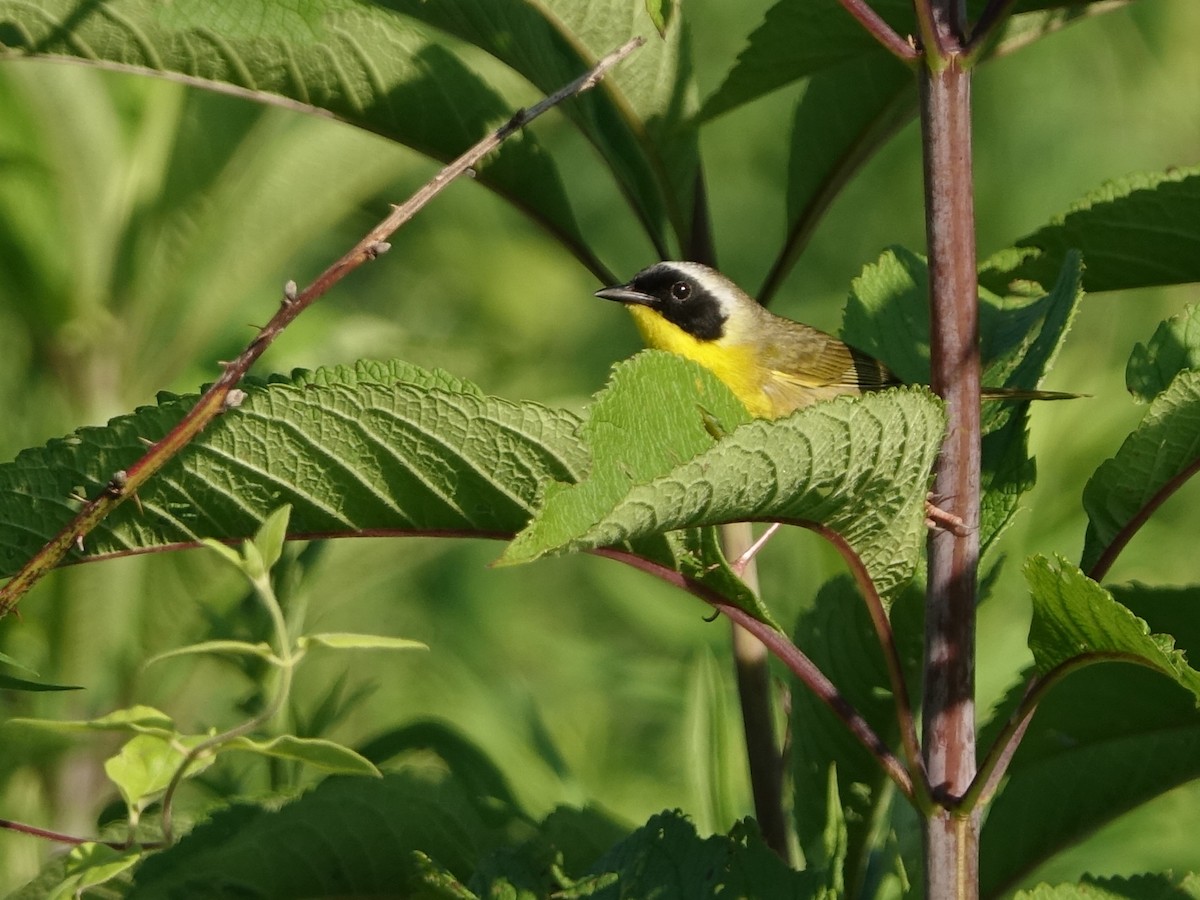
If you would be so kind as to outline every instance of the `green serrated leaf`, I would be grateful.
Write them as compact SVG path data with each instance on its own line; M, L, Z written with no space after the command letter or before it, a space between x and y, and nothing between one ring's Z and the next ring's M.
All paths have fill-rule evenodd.
M298 762L332 774L381 776L380 772L370 761L350 748L329 740L283 735L272 739L258 740L243 736L222 743L222 749L249 751L264 756Z
M436 870L449 873L465 886L485 853L517 841L509 823L526 822L491 799L474 799L442 772L409 770L380 778L334 777L276 811L257 806L236 806L218 812L172 847L147 859L138 872L137 885L128 896L133 900L170 896L208 896L216 885L237 884L240 891L265 896L420 896L429 875L424 860L436 860Z
M858 553L882 595L888 597L912 576L925 539L924 506L930 468L939 446L945 419L938 403L925 389L910 388L817 404L778 421L751 420L717 442L705 431L697 406L708 407L719 393L730 415L738 414L732 394L702 367L670 354L647 352L618 367L610 388L597 402L584 436L596 436L594 474L586 483L549 492L541 512L507 550L501 562L526 562L546 554L616 546L663 532L740 521L817 522L839 534ZM673 429L685 437L671 446Z
M1178 488L1195 471L1200 460L1200 371L1186 370L1179 373L1166 390L1156 396L1138 427L1126 438L1116 455L1102 463L1084 487L1083 504L1089 518L1080 565L1090 571L1099 564L1105 571L1113 557L1126 543L1142 517Z
M129 0L106 0L103 15L79 16L74 0L45 0L36 4L3 0L0 15L6 26L0 37L0 55L75 59L142 72L150 71L204 86L217 85L263 102L323 111L442 160L453 158L512 115L514 108L415 19L402 3L291 3L284 0L258 0L253 4L216 7L208 0L177 0L169 4ZM595 271L603 271L580 234L555 164L530 132L512 138L479 167L479 178L558 234ZM566 52L563 40L552 46L541 39L526 51L536 59L550 58L570 75L553 83L555 89L583 73L591 63ZM510 22L498 21L481 8L469 19L498 43L513 39Z
M144 664L146 666L172 658L196 654L222 654L253 655L275 664L279 662L268 643L262 642L253 644L246 642L231 640L213 640L176 648L150 657Z
M1014 896L1014 900L1185 900L1189 898L1200 900L1200 876L1189 873L1184 875L1162 874L1148 874L1129 877L1100 878L1087 875L1077 884L1041 885L1029 890L1018 891Z
M1200 280L1200 218L1195 213L1200 204L1200 167L1137 175L1109 182L1074 205L1065 215L985 262L979 269L980 283L999 293L1005 293L1013 282L1025 280L1045 285L1053 282L1062 260L1071 249L1081 251L1086 268L1083 277L1083 288L1090 293L1150 286L1188 283Z
M570 412L492 398L450 376L398 362L361 364L303 373L266 385L246 384L247 398L241 406L224 414L139 491L140 506L130 503L118 508L86 540L87 558L215 537L229 542L249 538L269 513L285 503L292 505L291 537L420 532L493 537L513 535L526 524L547 482L576 480L587 467L587 452L575 433L579 420ZM70 519L70 492L81 483L98 492L114 470L126 468L145 451L141 438L160 439L194 401L184 398L170 400L20 454L14 462L0 465L0 571L9 575Z
M780 0L767 11L760 26L750 35L747 46L739 55L737 62L722 84L703 104L701 118L710 119L789 83L856 58L885 56L888 52L838 3L809 0ZM874 10L903 34L915 32L912 5L904 0L882 0L871 5Z
M1200 777L1200 722L1193 694L1158 673L1138 665L1094 665L1072 674L1044 695L1010 766L1005 784L989 808L981 837L980 896L999 897L1023 882L1040 864L1135 807ZM988 746L1026 688L1021 682L981 736L980 746Z
M711 897L719 894L734 897L752 897L762 900L822 896L820 879L812 872L793 870L768 848L752 821L737 823L728 835L719 834L700 839L693 825L677 812L658 814L603 856L592 868L591 873L562 895L568 898L587 897L614 900L625 897Z
M598 395L579 434L592 451L592 470L587 480L574 485L560 483L549 487L537 516L507 549L499 561L503 564L527 562L559 549L597 523L635 484L648 482L715 444L710 422L715 420L721 431L730 432L739 424L749 420L749 414L729 389L708 371L675 355L656 351L645 351L615 366L608 386Z
M1126 386L1138 402L1150 402L1169 386L1175 376L1184 370L1200 369L1200 306L1190 305L1181 313L1161 323L1147 344L1137 343L1131 354L1126 371Z
M1111 594L1062 557L1052 560L1036 555L1026 563L1025 572L1033 600L1033 615L1028 642L1038 674L1044 676L1063 666L1080 666L1107 660L1136 663L1159 671L1192 693L1200 706L1200 673L1189 666L1182 652L1174 649L1174 641L1167 635L1151 635L1147 624L1117 602Z
M361 649L372 650L376 649L391 650L428 649L428 645L414 640L378 635L354 633L320 633L301 636L298 641L301 647L323 647L335 649Z

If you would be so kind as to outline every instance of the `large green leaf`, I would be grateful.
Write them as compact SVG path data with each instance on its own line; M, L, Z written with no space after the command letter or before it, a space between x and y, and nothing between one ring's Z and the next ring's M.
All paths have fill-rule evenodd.
M819 873L793 870L766 846L753 823L738 823L729 835L716 834L703 839L679 811L656 815L597 862L590 875L562 896L569 898L592 898L608 900L637 897L697 898L723 896L768 899L833 897L823 891Z
M1085 486L1082 500L1089 519L1080 566L1090 571L1099 563L1103 572L1147 515L1194 474L1200 462L1200 370L1185 370L1178 374L1167 389L1154 398L1140 424L1126 439L1115 455L1101 464Z
M863 896L867 885L905 880L891 821L899 795L879 764L828 707L798 683L792 686L790 719L792 742L793 811L798 838L809 868L830 871L831 884L845 883L845 896ZM877 635L851 580L842 576L823 585L812 608L800 616L793 639L887 744L895 746L898 740L897 720L891 687ZM911 590L905 593L891 613L901 652L910 669L918 664L922 631L919 618L920 592ZM838 803L828 802L831 790Z
M1014 900L1190 900L1200 900L1200 876L1193 874L1180 875L1168 874L1148 874L1129 877L1102 878L1087 876L1077 884L1041 885L1029 890L1017 892Z
M929 472L941 441L944 418L939 404L923 389L903 389L818 404L776 421L753 420L730 431L739 403L707 370L674 355L651 351L617 367L611 386L595 405L583 435L593 447L594 467L587 482L550 491L536 517L509 547L501 561L523 563L547 554L609 546L676 530L746 520L818 523L840 535L859 555L882 595L889 596L911 578L925 540L924 509ZM691 435L689 444L673 438L676 433Z
M333 778L276 811L242 805L221 811L167 851L148 859L138 872L131 898L228 895L286 897L367 895L442 896L446 894L421 892L438 873L449 874L465 885L482 857L496 847L515 841L522 832L518 811L469 794L455 781L437 774L406 771L379 779Z
M1031 591L1034 609L1028 642L1039 676L1060 675L1069 670L1098 662L1115 661L1134 663L1156 670L1192 693L1200 706L1200 673L1189 666L1182 651L1175 649L1173 637L1162 634L1151 634L1146 623L1116 601L1109 592L1061 557L1053 561L1037 555L1027 562L1025 572Z
M762 22L749 37L733 68L717 89L704 103L702 114L705 118L714 117L783 86L858 57L889 55L887 51L850 14L838 0L778 0L766 13ZM1095 0L1028 0L1015 4L1016 13L1029 13L1043 31L1055 26L1044 21L1043 10L1063 9L1065 22L1077 19ZM916 24L910 0L874 0L868 5L902 37L915 34ZM1002 30L1000 47L1008 30L1027 31L1026 16L1016 15ZM970 0L969 19L976 19L988 0Z
M86 539L83 552L75 557L115 554L210 538L239 539L253 535L266 515L284 503L292 504L291 536L348 535L390 532L506 536L521 529L535 508L545 483L578 479L588 464L573 415L531 403L516 404L488 397L471 384L406 364L361 362L354 367L320 370L268 385L248 386L246 402L217 421L140 491L138 501L123 505ZM143 439L158 440L176 423L194 400L176 398L23 453L0 470L0 571L10 573L71 517L75 494L95 495L117 470L126 468L144 452Z
M231 5L213 0L102 0L82 6L73 0L0 0L0 48L9 59L27 56L81 60L132 71L151 72L217 88L263 101L322 111L391 138L438 159L453 158L512 114L511 105L417 22L380 2L256 0ZM478 169L480 177L562 238L594 271L603 272L582 240L556 168L532 135L526 132L511 139ZM585 72L591 61L577 55L559 63L575 77ZM481 11L475 20L498 41L503 41L504 21L486 21ZM541 43L539 53L561 54L561 46Z
M982 898L1003 896L1042 863L1121 814L1200 775L1200 720L1193 695L1172 681L1140 666L1096 665L1073 674L1045 695L1011 764L1003 788L989 808L981 836L980 885ZM996 733L992 726L981 737Z
M1126 368L1126 386L1135 398L1143 402L1151 401L1165 390L1180 371L1200 368L1200 306L1190 305L1181 313L1161 323L1147 344L1135 344Z
M1200 281L1200 168L1195 167L1127 177L1106 184L1074 205L1065 215L989 259L980 267L980 282L996 292L1005 292L1014 281L1028 280L1044 284L1051 283L1068 251L1081 250L1086 267L1083 282L1084 290L1095 292Z
M644 6L624 0L556 0L538 5L519 0L472 0L454 3L429 3L424 0L378 0L382 4L476 45L524 76L541 91L549 93L578 76L600 56L638 33L650 41L598 88L563 108L602 155L663 255L670 255L667 226L671 225L685 247L690 226L691 202L698 162L697 133L692 118L695 106L685 31L680 16L674 16L660 39Z
M928 270L924 258L902 248L891 248L854 280L844 315L842 334L850 343L885 361L901 378L918 383L929 378ZM1051 367L1082 298L1078 255L1070 254L1049 290L1025 284L1026 292L1000 296L980 290L981 350L985 364L984 385L991 387L1034 388ZM988 548L1002 532L1017 509L1021 494L1029 490L1035 482L1036 468L1027 448L1028 403L988 402L984 408L982 456L983 491L980 526L981 545Z

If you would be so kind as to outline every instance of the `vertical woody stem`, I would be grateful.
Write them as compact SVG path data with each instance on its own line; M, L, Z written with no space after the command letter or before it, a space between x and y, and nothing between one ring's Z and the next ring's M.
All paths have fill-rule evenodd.
M926 822L926 896L932 900L978 896L978 813L962 815L954 809L975 775L974 640L977 579L980 471L980 377L970 121L970 75L953 55L928 61L921 71L921 102L930 280L932 387L947 404L948 428L935 479L935 501L968 525L960 534L949 530L934 531L929 538L929 579L926 610L924 700L924 754L937 809Z

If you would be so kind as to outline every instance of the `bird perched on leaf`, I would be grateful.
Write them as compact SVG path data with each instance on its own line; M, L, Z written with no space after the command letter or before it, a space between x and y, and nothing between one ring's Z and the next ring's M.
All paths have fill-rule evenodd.
M857 395L903 384L883 363L825 332L769 312L721 273L695 262L660 262L641 271L628 283L596 291L596 296L626 304L647 346L676 353L707 367L734 392L754 417L777 418L819 401L842 395ZM1067 399L1078 395L1054 392L997 388L983 388L984 399Z

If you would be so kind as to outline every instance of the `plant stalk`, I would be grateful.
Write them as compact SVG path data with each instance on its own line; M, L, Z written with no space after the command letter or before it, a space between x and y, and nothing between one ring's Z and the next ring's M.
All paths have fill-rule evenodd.
M774 718L774 693L766 645L740 625L731 622L732 642L749 771L756 818L765 841L783 860L789 861L788 828L783 806L783 761ZM721 527L722 546L728 559L739 559L754 542L751 523L732 523ZM751 559L741 573L742 579L756 595L759 589L755 560Z
M925 762L937 809L925 822L925 896L933 900L978 897L979 811L962 812L956 807L975 777L974 638L979 550L980 432L980 375L970 116L970 74L957 50L942 56L937 49L956 46L959 39L948 26L959 19L949 11L954 0L924 0L931 9L930 23L940 31L937 47L926 45L927 63L920 71L920 83L930 289L932 389L947 402L948 429L934 479L935 502L964 521L966 529L932 531L929 540L923 697Z

